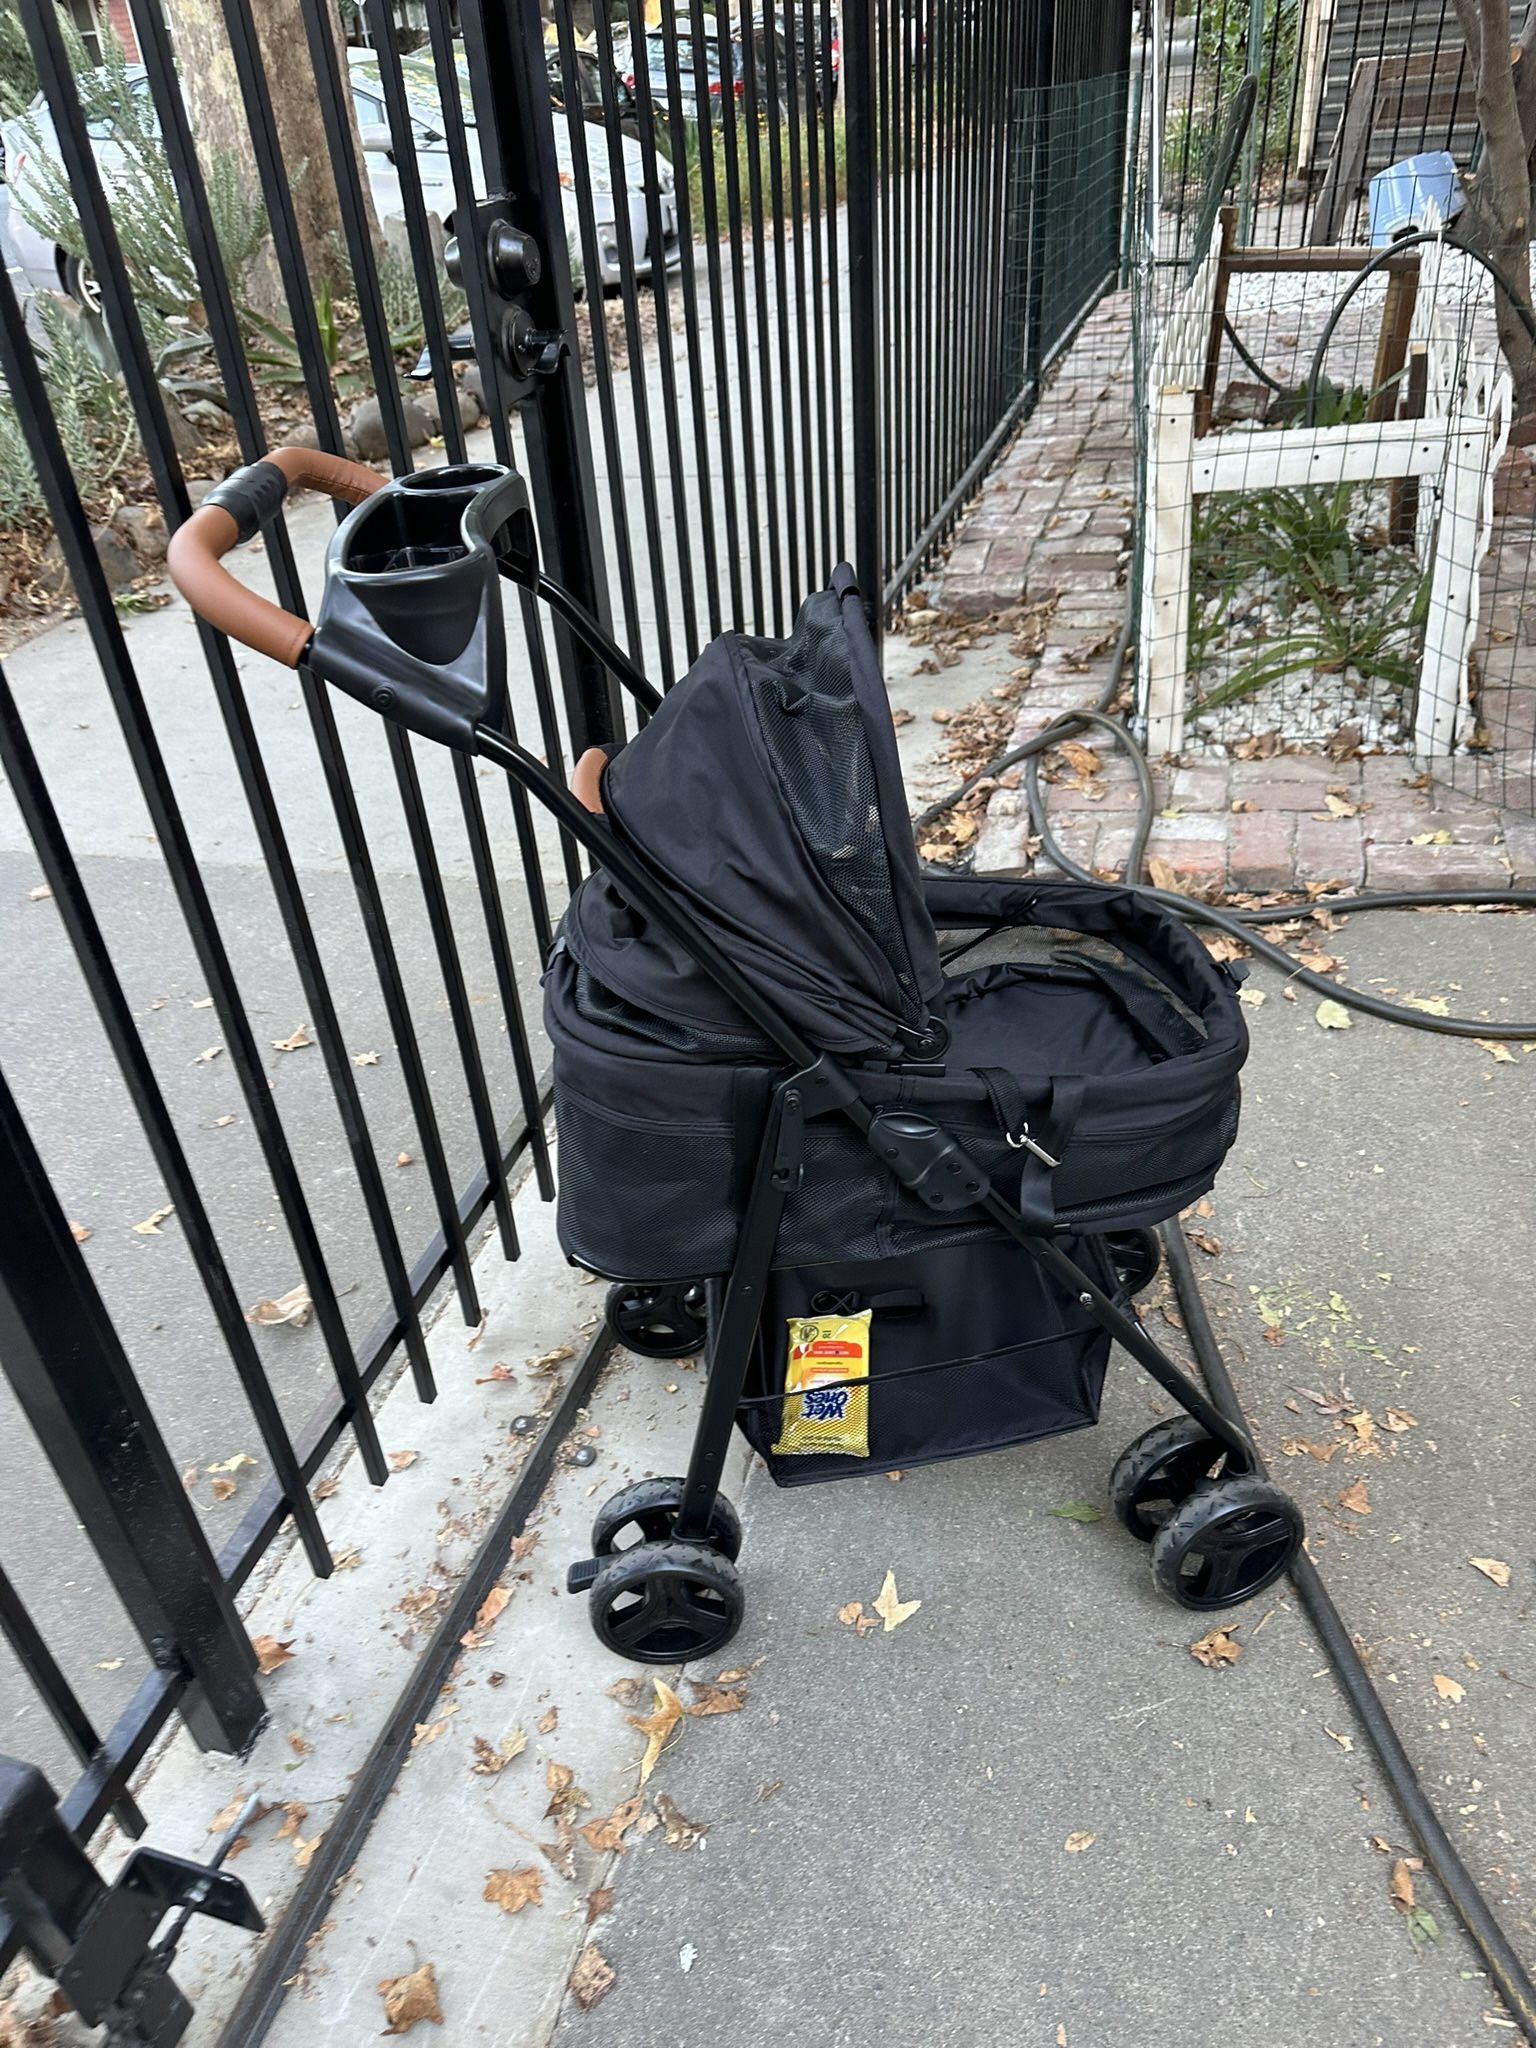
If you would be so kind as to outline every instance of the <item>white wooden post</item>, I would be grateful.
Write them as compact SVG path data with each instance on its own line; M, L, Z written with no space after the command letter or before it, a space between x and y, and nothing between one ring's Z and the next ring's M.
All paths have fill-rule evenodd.
M1478 621L1481 564L1491 535L1493 473L1507 439L1510 397L1507 373L1494 377L1487 368L1469 378L1465 399L1455 405L1446 423L1445 466L1435 530L1434 556L1415 717L1414 752L1421 758L1449 755L1457 743L1469 701L1468 660Z
M1147 722L1147 750L1152 759L1181 750L1188 685L1188 633L1191 596L1192 474L1195 393L1189 389L1166 385L1158 392L1152 424L1152 459L1147 510L1150 535L1143 600L1143 699Z

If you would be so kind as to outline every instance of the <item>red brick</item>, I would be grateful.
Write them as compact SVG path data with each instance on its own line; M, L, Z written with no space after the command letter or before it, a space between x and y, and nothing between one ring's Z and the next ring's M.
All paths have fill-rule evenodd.
M1510 870L1495 851L1486 847L1416 846L1374 846L1369 853L1367 884L1372 891L1411 889L1501 889L1511 885Z
M1536 884L1536 820L1505 813L1505 850L1511 869L1510 879L1515 886L1528 888Z
M1231 772L1234 788L1246 791L1253 786L1295 782L1310 784L1320 791L1332 785L1350 786L1358 779L1358 766L1353 763L1338 764L1320 755L1277 754L1265 760L1234 761Z
M1216 766L1203 764L1179 769L1174 775L1171 791L1171 804L1188 809L1201 810L1225 810L1228 802L1228 771L1225 765Z
M1233 886L1253 890L1289 889L1295 880L1293 861L1294 815L1289 812L1272 810L1247 814L1234 814L1231 819L1230 879Z
M1402 844L1428 829L1429 806L1427 798L1420 795L1415 803L1411 792L1402 792L1399 799L1377 799L1362 816L1364 836L1368 843Z
M1323 809L1326 784L1314 781L1295 780L1264 782L1239 781L1237 768L1233 769L1232 796L1254 804L1259 811L1314 811Z
M1338 880L1348 886L1358 885L1364 873L1361 826L1359 819L1318 819L1302 813L1296 817L1295 870L1297 880L1302 883Z

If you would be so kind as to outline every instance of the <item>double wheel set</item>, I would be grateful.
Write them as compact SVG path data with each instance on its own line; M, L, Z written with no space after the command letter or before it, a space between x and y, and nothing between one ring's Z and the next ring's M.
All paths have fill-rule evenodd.
M1287 1572L1305 1533L1299 1511L1284 1492L1256 1473L1235 1470L1226 1450L1192 1416L1181 1414L1156 1423L1123 1451L1109 1477L1109 1499L1120 1525L1149 1548L1153 1579L1160 1591L1188 1610L1213 1612L1250 1600ZM594 1632L607 1647L633 1662L670 1663L714 1655L734 1636L745 1613L744 1595L736 1564L743 1538L739 1517L728 1499L716 1493L705 1534L684 1541L673 1533L685 1492L684 1479L660 1477L637 1481L608 1499L593 1524L591 1556L571 1571L570 1590L587 1590ZM706 1289L699 1283L649 1286L620 1283L609 1291L605 1314L615 1340L636 1354L668 1361L702 1350L707 1336ZM1136 1295L1154 1279L1160 1262L1160 1241L1151 1230L1134 1230L1106 1239L1124 1296Z

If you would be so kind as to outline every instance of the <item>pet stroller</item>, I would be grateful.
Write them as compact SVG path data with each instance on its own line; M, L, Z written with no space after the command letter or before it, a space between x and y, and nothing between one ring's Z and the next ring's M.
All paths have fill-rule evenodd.
M1295 1504L1259 1475L1251 1443L1157 1347L1129 1303L1156 1268L1155 1226L1206 1192L1235 1137L1246 1036L1234 977L1144 893L1061 881L923 876L912 842L887 696L851 571L807 601L787 641L723 635L664 698L538 565L522 480L494 466L450 466L390 482L340 459L286 448L223 482L173 540L171 571L200 616L256 649L312 671L409 728L498 764L551 810L597 864L572 897L544 979L559 1141L559 1236L570 1259L613 1282L609 1319L630 1347L672 1357L705 1346L708 1370L688 1473L629 1485L597 1513L590 1556L570 1568L601 1640L634 1661L674 1662L719 1651L741 1622L740 1522L718 1483L736 1425L780 1484L813 1483L997 1449L1094 1423L1111 1343L1116 1340L1180 1406L1121 1455L1109 1485L1118 1520L1149 1546L1156 1583L1187 1608L1227 1609L1283 1574L1303 1538ZM583 756L570 789L507 734L500 577L543 596L649 715L633 740ZM232 580L217 559L271 516L294 481L355 503L331 544L325 598L313 629Z

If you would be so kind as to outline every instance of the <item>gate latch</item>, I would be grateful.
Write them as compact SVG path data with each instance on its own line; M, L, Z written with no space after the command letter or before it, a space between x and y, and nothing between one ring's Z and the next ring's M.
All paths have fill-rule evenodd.
M537 326L530 300L543 275L542 253L534 236L518 226L505 214L503 200L489 199L477 205L471 226L450 240L444 250L444 266L453 282L465 289L466 267L472 263L480 270L491 303L490 312L496 350L506 374L523 389L514 395L525 396L533 379L555 374L570 345L561 331Z
M259 1933L265 1923L243 1881L220 1868L256 1804L250 1801L205 1866L149 1846L134 1850L110 1885L101 1877L63 1820L48 1781L37 1768L0 1756L0 1905L12 1916L28 1954L55 1982L87 2025L107 2025L109 2048L172 2048L184 2038L193 2010L168 1973L189 1915L195 1912ZM178 1916L161 1936L160 1923L173 1911Z

